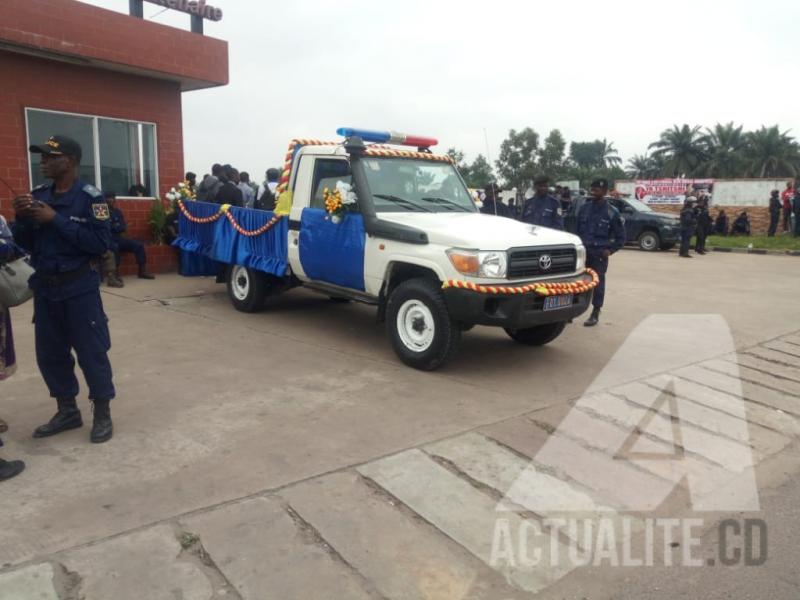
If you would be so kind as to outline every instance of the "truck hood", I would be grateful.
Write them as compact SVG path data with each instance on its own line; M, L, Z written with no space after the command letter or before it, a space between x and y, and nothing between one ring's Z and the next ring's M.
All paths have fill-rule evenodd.
M417 228L425 232L431 243L446 246L489 251L494 250L505 250L515 247L571 244L580 246L581 242L577 236L561 231L527 224L509 218L479 213L446 212L440 213L392 213L382 212L377 215L380 219Z
M657 216L655 217L663 222L668 223L678 224L680 221L679 217L670 214L662 213L656 213L652 213Z

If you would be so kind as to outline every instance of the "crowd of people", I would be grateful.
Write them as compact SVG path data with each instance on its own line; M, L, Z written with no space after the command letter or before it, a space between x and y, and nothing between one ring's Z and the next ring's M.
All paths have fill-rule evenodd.
M251 180L249 173L239 171L229 164L214 164L211 169L211 173L204 175L200 183L196 188L196 200L262 210L274 210L276 199L275 193L279 182L280 172L277 168L266 169L264 182L257 184ZM192 179L192 187L196 183Z

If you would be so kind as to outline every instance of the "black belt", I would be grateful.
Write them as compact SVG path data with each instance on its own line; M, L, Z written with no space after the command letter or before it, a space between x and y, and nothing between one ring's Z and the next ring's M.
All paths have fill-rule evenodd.
M42 275L39 281L48 286L55 287L64 285L75 281L83 277L94 270L92 263L86 263L75 270L62 272L52 275Z

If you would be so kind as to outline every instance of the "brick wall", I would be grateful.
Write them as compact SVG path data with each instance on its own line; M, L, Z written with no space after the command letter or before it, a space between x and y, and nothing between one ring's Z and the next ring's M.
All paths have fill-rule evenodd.
M0 81L11 81L15 84L0 87L0 176L20 193L30 189L24 108L28 107L152 122L157 126L157 151L159 162L159 187L161 196L184 177L181 96L179 84L175 82L65 64L4 51L0 51ZM127 213L132 209L131 236L139 239L150 240L149 227L138 206L128 205L130 201L120 200L120 207ZM11 192L0 183L0 214L10 218Z
M753 235L766 235L768 228L770 219L768 207L760 206L721 206L711 205L710 212L712 219L715 219L720 208L724 209L729 219L729 226L738 215L744 210L746 210L751 222L751 231ZM678 205L653 205L652 208L657 211L672 214L679 215L682 206ZM782 215L778 231L782 231Z
M181 82L185 90L228 84L228 51L227 42L108 10L73 0L1 0L0 5L0 39L16 46L21 46L98 63L123 66L127 71L149 72ZM9 80L3 79L3 86L10 84Z

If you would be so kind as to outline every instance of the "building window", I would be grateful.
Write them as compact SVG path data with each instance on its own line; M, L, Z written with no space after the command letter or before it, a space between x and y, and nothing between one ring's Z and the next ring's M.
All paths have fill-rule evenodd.
M59 134L71 137L80 143L83 154L79 171L80 178L107 192L113 192L120 196L150 196L158 192L156 149L156 125L148 123L71 114L35 109L26 109L29 143L41 143L52 135ZM31 181L35 187L46 181L41 174L39 168L41 158L39 154L30 153Z

